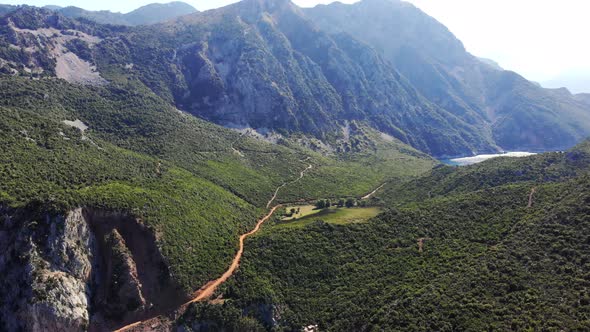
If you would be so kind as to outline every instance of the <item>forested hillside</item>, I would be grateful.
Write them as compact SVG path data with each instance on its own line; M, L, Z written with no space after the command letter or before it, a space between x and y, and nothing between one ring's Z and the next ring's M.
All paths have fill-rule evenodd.
M178 322L183 326L204 324L236 330L254 321L260 330L297 330L306 326L318 326L320 330L341 331L402 330L413 331L550 330L554 329L581 330L590 328L587 276L590 272L586 253L590 245L589 216L590 188L588 150L582 146L563 155L559 163L556 156L538 156L521 159L499 159L468 167L448 169L443 176L436 171L406 185L403 204L390 197L391 190L380 194L389 210L365 224L335 225L318 221L303 228L286 228L270 225L252 241L239 274L223 291L224 304L215 306L204 304L197 305ZM483 181L430 198L419 196L427 183L448 183L480 173ZM538 176L516 179L508 173L526 169L537 175L547 174L550 164L559 166L552 176ZM234 319L220 320L216 318L220 311ZM579 157L574 167L568 162L573 156ZM498 172L500 162L505 172Z
M0 267L5 275L1 324L8 329L27 327L26 321L19 323L18 317L25 317L37 308L53 307L58 300L66 309L57 314L44 313L40 319L55 324L73 315L70 325L42 325L46 328L78 328L99 320L112 327L140 316L151 304L155 310L171 304L167 299L150 296L149 286L138 289L144 300L124 293L102 305L99 299L89 298L87 303L103 308L88 316L87 310L70 312L73 299L80 295L68 282L94 289L101 281L85 280L84 274L52 254L56 239L72 236L66 234L56 238L46 236L54 228L68 232L78 224L76 209L81 208L83 218L91 225L114 213L114 226L120 235L106 233L99 243L117 243L120 248L130 247L133 265L124 269L138 270L140 281L147 273L137 256L143 249L134 247L132 239L135 231L128 230L120 220L135 220L155 236L151 255L162 255L163 270L157 272L182 294L172 301L178 303L199 287L218 275L229 265L236 250L238 236L253 226L278 187L297 178L302 170L312 164L313 168L306 177L293 186L277 191L279 201L330 196L360 196L386 180L413 177L427 170L435 163L433 159L394 139L384 139L381 134L361 123L351 122L349 138L340 141L336 148L319 153L294 139L281 138L273 144L264 139L220 127L178 110L132 75L120 75L107 84L81 84L55 78L38 61L41 52L52 58L49 49L40 44L37 52L25 64L39 68L36 74L23 72L22 77L6 75L0 78L1 140L0 193L3 235L0 239L5 264ZM111 301L147 302L128 314L112 316ZM91 254L67 242L62 245L77 253L83 261L109 254L101 251ZM56 281L60 286L42 291L47 284L46 277L62 273ZM72 40L63 35L58 41L43 39L46 44L60 46ZM21 286L14 288L7 287L22 273L26 275ZM81 24L69 26L91 32L102 27ZM29 262L33 268L25 273L23 262ZM85 46L94 53L96 46ZM19 39L24 45L31 40Z

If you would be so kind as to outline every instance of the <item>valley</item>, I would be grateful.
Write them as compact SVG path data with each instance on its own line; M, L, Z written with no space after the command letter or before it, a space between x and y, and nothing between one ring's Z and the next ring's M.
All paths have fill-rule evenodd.
M229 331L581 331L590 329L590 106L582 96L545 88L468 53L462 43L442 24L407 2L396 0L364 0L351 5L336 3L303 9L288 0L246 0L202 13L185 3L151 4L126 14L69 7L0 6L0 276L0 331ZM501 151L560 151L539 153Z

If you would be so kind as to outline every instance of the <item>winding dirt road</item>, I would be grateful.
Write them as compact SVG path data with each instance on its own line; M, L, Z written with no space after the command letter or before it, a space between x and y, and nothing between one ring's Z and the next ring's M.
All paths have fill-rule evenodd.
M253 235L259 231L261 227L282 205L278 204L271 209L265 216L258 221L254 229L240 236L239 241L239 249L234 258L229 268L217 279L209 282L193 294L193 299L181 305L172 315L178 318L186 310L191 303L203 301L209 298L214 294L218 287L228 280L235 272L239 266L244 250L245 239ZM127 325L116 330L113 332L120 332L138 329L142 331L157 330L165 329L166 325L169 327L170 322L159 317L155 317ZM284 183L276 189L274 194L267 204L267 208L275 201L280 190L286 186L293 184L301 180L305 175L305 173L312 169L313 165L309 164L307 168L300 172L300 176L294 181Z
M196 296L190 301L184 304L183 306L210 298L213 295L217 288L231 277L237 269L239 265L239 263L244 251L244 242L246 238L258 232L263 223L267 221L281 205L276 205L271 209L267 215L260 219L253 230L240 236L239 241L239 249L234 258L230 266L223 275L214 281L209 283L203 288L195 293Z

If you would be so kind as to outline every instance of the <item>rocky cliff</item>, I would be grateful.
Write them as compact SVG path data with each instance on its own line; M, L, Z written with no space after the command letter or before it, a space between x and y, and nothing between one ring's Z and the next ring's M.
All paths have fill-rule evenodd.
M590 135L590 108L582 103L569 93L558 95L527 80L518 74L484 62L467 52L462 43L442 24L408 2L397 0L364 0L352 5L337 3L304 10L305 14L323 30L333 34L346 33L374 48L409 81L422 95L467 123L477 127L481 133L488 133L496 144L507 150L557 150L569 148Z
M22 210L2 209L0 219L0 274L4 276L0 286L0 326L2 330L57 331L105 330L142 317L148 313L172 306L186 297L171 281L166 265L157 249L154 235L133 218L125 214L78 208L63 215L45 213L30 207Z

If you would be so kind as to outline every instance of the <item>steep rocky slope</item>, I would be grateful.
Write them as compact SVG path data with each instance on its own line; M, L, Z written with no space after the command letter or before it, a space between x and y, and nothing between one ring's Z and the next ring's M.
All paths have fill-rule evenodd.
M53 29L83 32L102 39L98 44L82 40L72 47L71 56L85 57L89 68L96 64L96 69L105 80L115 81L134 74L155 92L181 109L225 126L252 127L263 132L269 130L288 135L300 132L317 137L330 144L345 136L342 132L349 121L361 121L406 143L434 155L451 155L495 150L494 144L474 127L426 100L401 76L369 47L344 35L333 38L319 30L304 17L299 9L288 1L268 2L250 0L210 12L187 16L169 24L133 29L116 29L73 21L38 9L24 8L3 18L4 28L12 38L5 41L7 50L5 66L11 73L29 74L19 69L19 62L38 62L37 71L51 76L56 70L55 63L60 59L50 53L58 42L51 35L25 55L13 53L10 46L27 47L25 41L39 29Z
M306 14L324 30L334 34L345 32L373 47L398 70L427 98L483 131L490 131L495 142L505 150L553 150L569 148L590 135L590 111L587 105L580 104L571 94L556 95L514 73L484 63L467 52L461 42L444 26L409 3L397 0L365 0L352 5L337 3L305 10Z
M30 206L26 209L3 209L2 214L0 245L2 250L0 271L4 277L2 281L1 322L4 329L11 330L23 329L33 331L78 331L88 329L103 330L117 326L121 322L138 319L147 313L181 303L185 296L179 285L174 283L152 231L130 216L120 212L111 212L79 208L62 215L47 213Z
M329 142L335 136L341 136L340 132L346 121L359 120L433 155L447 155L494 150L494 144L474 127L425 99L400 75L371 48L345 35L330 36L315 27L294 4L288 1L270 1L248 0L224 8L188 16L148 31L134 31L126 44L131 60L139 72L147 70L142 62L153 58L174 60L172 64L166 63L160 65L160 73L168 72L168 87L160 93L170 95L178 107L204 118L228 126L248 126L263 130L269 129L289 134L299 132L310 134ZM155 50L159 52L146 59L145 54Z

